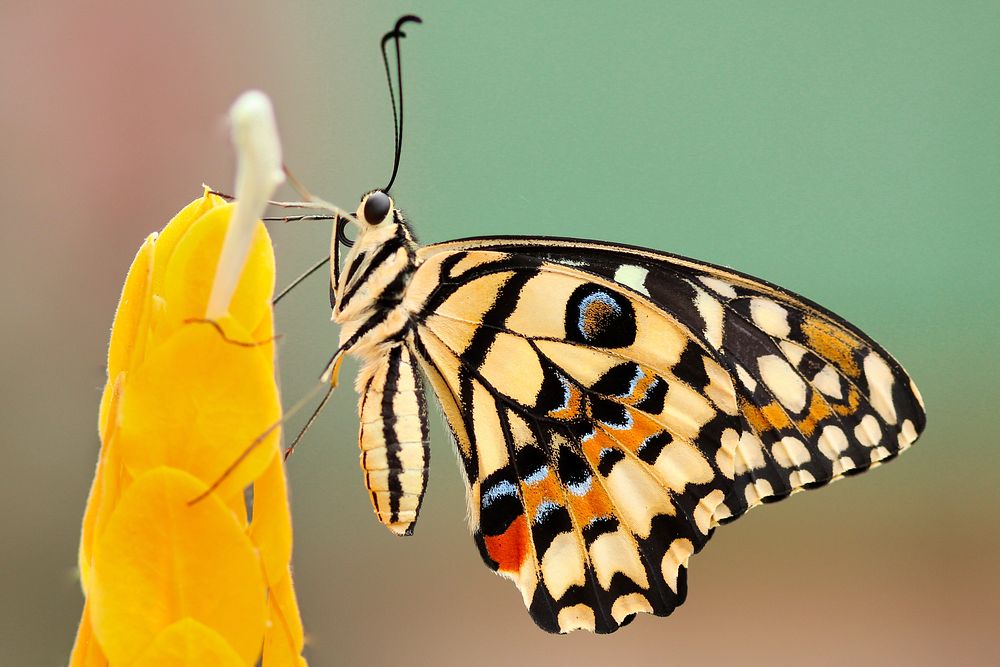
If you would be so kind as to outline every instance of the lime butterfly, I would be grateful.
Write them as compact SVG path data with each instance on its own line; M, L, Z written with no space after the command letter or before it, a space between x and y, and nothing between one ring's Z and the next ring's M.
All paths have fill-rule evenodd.
M425 383L429 383L454 437L468 493L469 521L485 564L517 585L533 619L544 630L613 632L640 612L666 616L686 599L686 567L719 525L736 519L754 507L873 468L908 448L926 425L921 397L903 367L867 335L821 306L773 284L730 269L658 251L605 242L539 237L481 237L420 246L389 192L397 172L402 132L402 88L399 76L395 166L388 186L364 194L355 214L337 214L331 254L333 316L340 328L340 347L323 378L331 379L344 353L362 359L358 377L361 465L375 514L394 534L409 535L417 519L428 478L429 434ZM400 27L419 18L407 16L381 41L388 75L387 41L395 40L398 74ZM344 234L348 225L358 228L353 243ZM340 247L353 245L340 264Z

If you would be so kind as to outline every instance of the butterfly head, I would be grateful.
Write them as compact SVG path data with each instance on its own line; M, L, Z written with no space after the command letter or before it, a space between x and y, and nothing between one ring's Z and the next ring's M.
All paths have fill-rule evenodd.
M368 226L376 226L382 223L390 217L390 213L396 213L394 202L387 192L377 189L364 195L361 199L356 215L357 219Z

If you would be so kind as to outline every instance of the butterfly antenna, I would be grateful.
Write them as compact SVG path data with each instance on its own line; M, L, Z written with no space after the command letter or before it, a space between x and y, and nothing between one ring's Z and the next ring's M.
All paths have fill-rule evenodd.
M310 416L308 420L284 453L285 461L289 458L298 444L327 404L338 382L339 369L344 357L346 347L341 345L331 358L320 377L320 386L326 384L328 388L322 400Z
M304 428L298 435L284 455L286 459L291 451L311 425L328 402L333 391L336 387L340 365L343 360L346 348L342 344L331 358L321 376L319 381L312 389L278 419L255 438L206 490L188 502L189 506L198 503L217 489L255 449L263 443L271 433L300 411L325 387L327 391L318 408L313 412Z
M292 454L295 448L299 443L318 417L321 412L325 408L333 393L335 386L330 383L326 392L322 400L312 413L302 428L291 443L286 449L284 453L284 459L287 460Z
M422 23L421 19L414 15L405 15L398 20L393 29L382 36L381 47L386 74L393 114L394 138L394 160L392 172L388 185L383 190L388 193L394 182L397 174L400 159L403 127L403 93L401 63L400 39L407 35L400 28L407 23ZM394 41L396 53L396 90L398 94L399 102L398 115L396 105L396 95L394 89L386 46L390 39Z
M259 219L266 222L280 222L285 223L306 221L329 220L335 219L334 215L319 214L315 215L308 215L280 216L265 216Z
M327 382L320 382L301 399L284 413L281 418L269 426L255 438L219 476L206 490L188 502L188 505L193 505L201 501L217 489L238 467L241 463L277 429L286 421L293 416L308 404L324 386L329 386ZM332 387L328 390L332 392Z
M272 306L277 304L281 299L297 286L311 275L324 266L331 260L328 254L292 281L292 282L273 298L272 302Z

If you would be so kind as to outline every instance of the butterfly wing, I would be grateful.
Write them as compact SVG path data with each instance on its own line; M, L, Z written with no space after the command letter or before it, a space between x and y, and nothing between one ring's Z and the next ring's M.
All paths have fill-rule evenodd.
M755 505L865 469L910 445L924 425L923 411L912 383L898 364L869 338L827 311L787 291L742 274L653 251L590 242L493 237L425 247L405 298L417 324L407 341L433 384L456 440L469 490L470 520L485 562L517 584L536 623L553 633L582 628L611 633L640 611L664 616L684 601L687 559L707 542L715 525L736 518Z

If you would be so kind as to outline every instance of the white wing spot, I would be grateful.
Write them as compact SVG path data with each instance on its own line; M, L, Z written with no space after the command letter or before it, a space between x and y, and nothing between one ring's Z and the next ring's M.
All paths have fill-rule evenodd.
M745 496L748 506L753 506L761 504L763 499L774 495L773 488L768 480L763 479L759 479L750 484L745 487Z
M786 340L779 342L779 347L791 363L796 366L800 363L806 352L805 348Z
M811 483L815 483L815 478L809 471L803 470L794 470L789 477L789 481L792 487L799 488Z
M793 468L798 467L810 461L811 457L807 448L800 440L790 436L786 436L772 446L771 451L774 458L778 464L785 468Z
M897 439L901 450L908 448L917 438L917 433L914 425L912 421L908 419L903 421L900 432Z
M761 298L752 298L750 302L750 311L753 322L766 333L778 339L786 339L790 333L790 326L788 320L788 311L783 307L772 301Z
M839 375L831 365L827 364L812 380L812 385L825 395L839 400L843 398L842 386Z
M573 585L586 585L584 557L579 540L573 533L565 532L557 535L552 541L545 553L541 565L541 569L546 587L557 600Z
M807 395L805 382L784 358L774 355L765 355L758 360L758 366L762 379L781 404L797 414L805 408Z
M644 295L649 296L649 292L644 284L648 275L648 268L627 264L619 267L615 273L613 281L626 286Z
M713 517L717 509L723 502L725 495L723 491L715 489L700 500L694 511L694 517L697 527L703 534L707 534L712 525Z
M829 425L824 427L818 440L818 445L821 452L830 460L836 461L840 456L848 447L848 441L846 435L838 426Z
M890 452L885 446L880 446L871 451L871 458L872 462L878 462L890 456Z
M652 613L653 609L648 600L640 593L636 592L620 596L613 602L611 611L612 616L616 622L620 623L627 617L638 612Z
M892 392L894 380L892 373L887 363L876 354L869 354L864 361L864 371L868 383L872 406L889 425L897 423L897 417L892 398Z
M601 586L606 590L610 589L612 579L616 572L620 572L644 588L648 588L649 584L645 569L634 542L624 531L620 529L614 532L602 534L589 547L590 559L597 579Z
M680 567L686 567L689 559L694 551L693 544L689 539L683 538L679 538L673 540L663 557L661 564L661 573L664 580L676 594L677 590L677 578Z
M744 367L738 364L736 364L737 375L741 383L752 393L756 390L757 382Z
M741 475L751 470L764 467L765 461L762 443L756 435L751 432L738 433L733 429L726 429L720 437L721 445L716 454L716 465L724 475L731 479L736 475Z
M720 279L708 276L699 276L698 278L701 283L718 294L728 298L737 298L738 295L732 285Z
M575 605L566 607L560 610L557 617L557 621L561 633L566 633L577 629L581 629L593 631L595 624L595 617L593 609L584 603L580 603Z
M729 479L733 479L735 474L735 465L734 454L739 442L739 434L733 429L726 428L722 433L720 439L720 446L716 454L716 464L722 474Z
M723 333L723 309L722 304L708 293L699 289L695 300L695 304L699 313L705 321L704 333L709 343L718 350L722 347Z
M854 469L856 466L855 462L849 457L844 456L838 459L832 464L832 471L834 475L841 475L850 470Z
M734 384L731 375L717 362L709 357L703 357L703 363L710 382L704 389L705 394L710 400L727 414L734 415L738 414L738 407Z
M878 423L878 421L872 414L867 414L862 418L860 422L855 428L854 433L857 440L863 445L867 447L874 447L880 443L882 436L881 428Z

